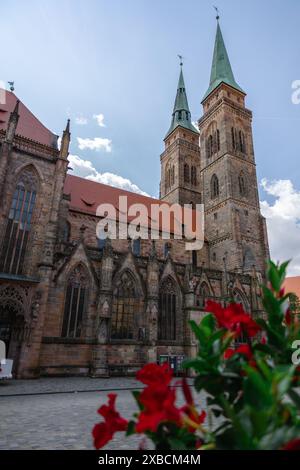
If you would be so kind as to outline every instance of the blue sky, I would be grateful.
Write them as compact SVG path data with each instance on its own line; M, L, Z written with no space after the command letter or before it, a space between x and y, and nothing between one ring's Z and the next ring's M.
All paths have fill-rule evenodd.
M0 0L1 13L0 22L1 54L0 81L14 80L16 93L43 123L56 133L61 133L67 118L71 117L72 135L71 154L78 156L73 169L86 177L91 171L98 180L118 183L119 176L125 178L149 194L157 196L160 173L159 156L163 149L163 137L169 126L179 72L177 53L184 56L184 74L193 121L202 115L201 99L208 85L216 25L214 8L215 0L84 0L44 0L8 1ZM291 104L292 82L300 78L300 32L299 28L300 2L296 0L281 1L277 0L261 1L216 0L220 10L222 31L236 80L247 93L247 105L253 112L253 127L258 179L268 180L260 190L261 200L266 200L264 211L270 219L282 216L282 205L286 206L283 221L292 222L299 245L299 209L293 206L292 216L284 201L289 193L288 205L300 203L300 142L299 136L300 105ZM94 138L98 138L98 150L92 149ZM84 143L80 149L78 138L91 140ZM276 257L289 256L281 251ZM97 120L94 115L104 115Z

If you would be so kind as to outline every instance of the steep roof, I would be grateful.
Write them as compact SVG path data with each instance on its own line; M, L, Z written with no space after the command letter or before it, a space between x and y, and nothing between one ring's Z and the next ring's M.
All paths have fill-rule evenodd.
M220 26L218 21L217 26L215 41L211 71L209 87L204 96L202 100L203 102L222 82L232 87L245 94L245 93L235 80L225 45Z
M198 134L198 130L194 126L191 121L191 114L189 109L182 69L181 66L180 72L175 101L173 110L171 124L165 138L169 136L173 130L179 126L190 130Z
M103 203L110 204L116 208L116 216L118 221L120 215L124 213L119 206L119 196L127 196L127 208L133 204L142 204L147 208L148 214L148 218L147 225L150 225L151 221L156 222L151 217L151 205L169 205L167 202L128 191L76 176L67 174L64 187L64 193L70 197L70 210L78 211L95 216L98 206ZM178 225L172 215L170 219L160 216L159 221L160 230L168 232L168 225L170 221L170 233L181 233L182 228L181 223ZM195 229L195 219L196 210L186 212L188 218L191 214L193 227ZM132 216L128 216L128 221L135 219L136 215ZM181 218L184 219L184 214Z
M20 100L18 112L19 114L19 119L16 132L19 135L30 139L45 145L56 148L57 146L57 136L44 126ZM13 92L6 90L0 89L0 129L6 131L10 114L14 109L18 98L16 96ZM4 100L1 98L4 97Z

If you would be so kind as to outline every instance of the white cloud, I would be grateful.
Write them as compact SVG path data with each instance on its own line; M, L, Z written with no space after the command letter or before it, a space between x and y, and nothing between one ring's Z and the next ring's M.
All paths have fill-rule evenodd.
M292 260L289 267L288 275L300 275L300 191L297 191L290 180L282 180L270 181L263 179L260 184L267 193L275 198L274 202L270 203L266 201L261 201L261 210L267 221L271 257L276 261Z
M68 159L72 168L77 176L80 176L90 180L120 188L126 190L134 192L142 195L149 196L146 192L142 191L138 186L130 181L130 180L119 175L107 172L101 173L96 170L93 165L91 161L85 160L76 155L69 155Z
M93 118L97 120L97 125L98 123L99 127L106 127L104 123L104 116L101 112L100 114L95 114L94 113Z
M75 123L78 125L87 125L88 121L89 120L85 117L81 115L76 117L75 118Z
M82 150L87 149L99 151L103 149L107 152L111 152L112 151L112 147L111 146L112 142L111 140L106 138L96 137L92 139L88 138L83 138L77 137L78 145L79 149Z

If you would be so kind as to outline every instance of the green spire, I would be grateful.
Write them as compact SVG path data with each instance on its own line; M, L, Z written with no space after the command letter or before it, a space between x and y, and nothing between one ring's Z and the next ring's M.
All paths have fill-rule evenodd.
M214 49L210 80L209 88L205 94L202 101L204 101L211 92L219 86L222 82L244 93L242 89L235 80L230 63L224 42L219 24L217 21L217 28Z
M191 114L189 110L188 102L185 87L182 69L182 61L179 66L181 66L177 90L172 117L171 125L167 133L165 138L167 138L172 131L177 127L180 126L184 128L188 129L196 133L198 133L197 129L194 126L191 121Z

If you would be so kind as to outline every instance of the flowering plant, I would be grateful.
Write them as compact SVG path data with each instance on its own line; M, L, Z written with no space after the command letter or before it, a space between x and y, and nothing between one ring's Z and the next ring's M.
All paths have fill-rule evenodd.
M185 362L185 366L195 372L194 387L197 392L205 393L207 406L205 411L199 409L186 379L180 380L185 404L181 406L176 404L176 389L171 387L172 373L168 365L147 364L138 372L137 377L146 387L140 392L133 392L140 411L130 421L124 420L115 409L116 394L109 394L109 404L101 406L99 412L106 420L95 426L93 432L95 447L100 448L108 442L116 431L125 431L127 435L135 433L147 436L153 442L156 449L174 449L178 450L201 449L275 449L300 450L300 367L292 362L295 341L300 339L300 328L298 318L289 311L288 295L282 288L288 263L276 265L270 261L268 268L268 284L262 287L265 318L251 318L240 304L231 303L225 307L211 301L206 303L206 314L199 323L191 321L191 327L199 343L198 356ZM243 343L238 341L243 338Z

